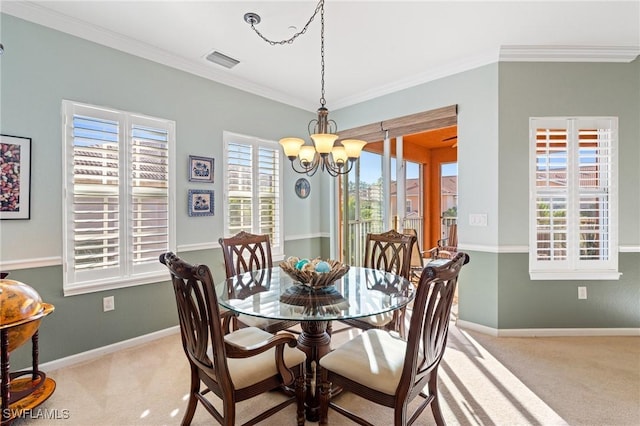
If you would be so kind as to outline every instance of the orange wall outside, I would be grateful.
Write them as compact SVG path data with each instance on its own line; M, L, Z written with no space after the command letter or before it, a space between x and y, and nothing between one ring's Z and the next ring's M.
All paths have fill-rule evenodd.
M442 213L441 200L441 188L440 169L442 163L449 163L457 161L457 149L448 147L428 150L429 159L424 168L424 174L427 181L424 186L424 198L425 202L424 211L427 212L425 216L425 233L423 237L425 242L425 249L437 246L437 240L441 238L440 230L441 228L441 222L440 218Z
M442 211L440 197L441 192L440 169L442 163L449 163L457 161L457 149L449 147L437 148L433 148L429 149L419 145L405 142L403 145L403 155L405 159L414 162L423 164L423 173L425 181L423 187L423 206L422 210L425 216L423 234L424 247L421 248L423 251L436 246L437 240L441 238L440 229L440 218ZM366 151L383 154L383 142L374 142L366 145ZM392 138L391 143L391 154L395 155L396 140Z

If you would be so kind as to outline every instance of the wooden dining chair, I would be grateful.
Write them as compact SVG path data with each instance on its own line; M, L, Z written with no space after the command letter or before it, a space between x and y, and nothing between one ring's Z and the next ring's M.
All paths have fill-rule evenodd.
M363 267L386 271L410 280L411 257L416 236L398 233L394 229L383 233L370 233L366 235L365 255ZM400 336L405 336L405 307L397 310L373 316L354 319L348 319L338 320L342 323L365 330L376 328L399 332Z
M416 285L418 284L422 271L425 265L424 260L424 256L426 252L421 251L418 239L417 231L412 228L405 228L403 231L404 234L413 235L415 238L411 254L410 271L410 281Z
M327 425L329 407L361 425L372 425L357 414L342 407L332 400L331 389L340 389L344 392L351 392L365 399L393 409L393 424L397 426L412 425L430 404L437 425L445 425L438 397L438 369L446 347L452 302L460 270L470 260L467 254L459 252L455 258L439 266L427 265L422 273L414 302L407 341L384 330L375 329L369 330L340 346L319 360L322 372L322 384L320 402L320 425ZM410 413L407 406L418 395L424 399L420 405ZM375 424L391 424L392 422L377 418Z
M447 235L445 238L438 240L436 246L429 250L430 256L433 258L448 259L452 258L456 255L458 248L457 224L450 224L447 229Z
M181 425L190 425L198 402L222 425L231 426L236 424L236 403L249 399L266 392L293 385L295 391L282 402L254 416L244 425L254 425L293 403L297 403L297 425L304 425L304 370L305 354L296 348L297 340L295 336L285 333L274 335L254 327L247 327L227 334L223 333L218 303L210 270L206 265L191 265L169 252L161 255L159 260L169 269L176 299L183 348L190 365L191 379L188 404ZM216 409L210 396L211 392L221 400L221 411Z
M266 270L273 267L270 239L266 234L261 235L253 234L243 231L229 238L219 238L218 242L222 248L226 275L227 279L250 271ZM299 321L279 320L273 320L246 315L231 316L231 330L251 326L259 328L271 333L289 329L299 324ZM252 285L243 289L244 298L248 297L247 291L256 294L269 290L263 284L269 284L269 280L254 280Z

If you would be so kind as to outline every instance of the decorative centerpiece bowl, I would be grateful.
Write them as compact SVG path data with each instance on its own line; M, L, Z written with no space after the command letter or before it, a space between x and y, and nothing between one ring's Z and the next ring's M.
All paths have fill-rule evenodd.
M344 264L336 260L328 260L324 261L318 258L312 260L304 259L300 259L297 257L289 257L288 259L280 263L279 267L295 281L309 287L317 289L330 286L337 280L344 276L349 270L349 265Z

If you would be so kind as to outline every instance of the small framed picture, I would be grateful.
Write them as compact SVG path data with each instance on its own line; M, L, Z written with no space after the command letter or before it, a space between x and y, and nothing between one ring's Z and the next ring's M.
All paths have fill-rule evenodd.
M189 172L189 181L193 182L197 182L214 183L214 158L195 156L190 155L188 168Z
M31 138L5 135L0 135L0 219L30 219L30 212Z
M301 178L296 181L295 186L295 193L296 193L298 197L303 199L308 197L310 192L310 184L308 180L304 178Z
M214 190L202 190L190 189L188 192L188 210L189 216L210 216L214 215Z

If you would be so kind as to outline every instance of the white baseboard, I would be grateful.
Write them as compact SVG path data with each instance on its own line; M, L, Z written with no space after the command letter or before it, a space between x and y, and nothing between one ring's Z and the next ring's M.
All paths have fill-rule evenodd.
M485 334L498 337L558 337L581 336L640 336L640 328L559 328L537 329L498 329L467 321L459 320L455 324L460 328L475 331Z
M498 329L463 320L456 320L456 327L498 337L550 337L573 336L640 336L640 328L570 328L536 329ZM179 325L105 346L44 363L39 365L40 370L48 372L67 367L94 359L105 355L137 346L168 336L179 333Z
M180 332L179 326L175 326L169 328L133 338L105 346L44 363L39 365L39 369L45 372L48 372L62 368L68 367L79 363L88 361L105 355L153 341Z
M462 320L458 319L456 322L456 326L462 329L466 329L467 330L480 332L480 333L492 336L498 336L498 331L497 329L475 323Z

